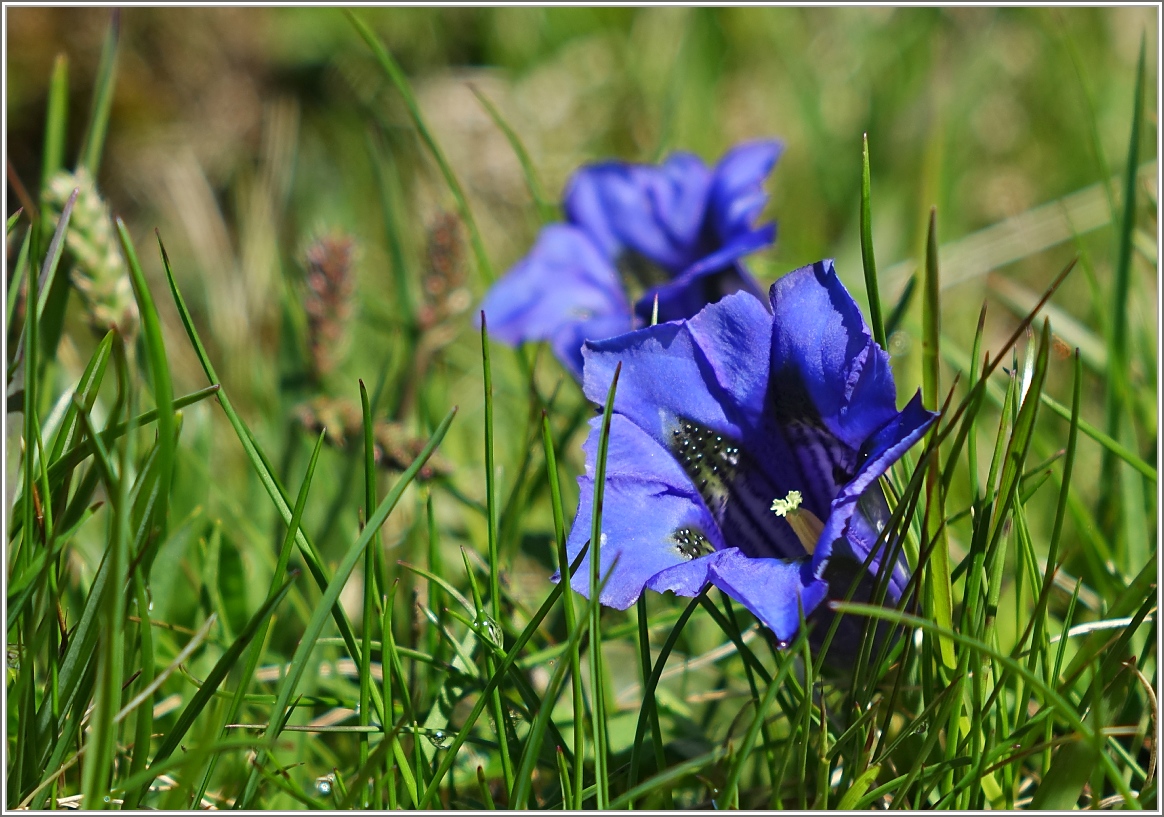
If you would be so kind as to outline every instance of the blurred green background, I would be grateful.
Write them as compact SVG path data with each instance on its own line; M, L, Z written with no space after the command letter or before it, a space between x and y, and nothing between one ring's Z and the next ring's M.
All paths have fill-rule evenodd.
M652 162L673 149L693 150L710 162L742 138L777 136L787 147L768 184L779 233L776 246L750 263L763 284L800 265L831 256L859 301L865 299L857 235L862 133L868 133L871 151L874 233L887 307L897 301L920 248L930 207L937 206L940 241L948 243L1119 174L1127 154L1137 53L1144 36L1148 56L1145 161L1155 160L1158 8L793 8L508 8L360 9L410 77L425 119L466 190L492 264L500 274L528 249L540 223L520 162L470 88L489 98L524 143L550 202L579 163L609 157ZM392 258L399 252L405 289L415 306L426 303L421 284L432 262L425 237L455 203L395 92L340 9L128 8L121 13L121 48L110 132L98 181L113 211L127 220L166 323L178 394L205 385L165 290L152 230L158 228L224 384L262 442L290 476L301 468L307 436L294 430L293 411L313 391L302 380L304 250L318 236L337 229L356 238L357 305L352 352L328 381L331 393L356 400L356 378L387 384L382 407L410 388L421 410L401 417L419 435L454 402L462 412L442 452L459 466L454 481L470 500L484 496L480 348L470 317L487 284L462 245L458 262L464 269L421 382L401 351L402 306ZM12 175L36 196L49 76L58 53L69 56L71 158L86 122L94 72L111 11L93 8L7 8L9 214L19 205ZM1072 276L1054 303L1079 325L1056 322L1063 348L1095 341L1105 319L1114 251L1108 226L1045 250L1035 227L1022 223L948 259L959 282L944 293L944 330L968 350L980 304L996 294L984 256L1019 261L1000 268L1021 298L1042 288L1075 254L1084 253L1086 270ZM263 531L274 518L221 416L206 404L188 410L183 434L195 453L181 471L188 512ZM1140 454L1155 461L1156 366L1155 169L1145 174L1131 319ZM340 457L320 471L335 474L313 498L309 524L329 526L324 547L337 547L357 530L358 481L346 483ZM495 364L498 395L498 461L505 487L528 443L504 418L525 416L523 386L512 357L499 351ZM918 385L916 299L891 345L903 394ZM91 337L67 331L59 356L63 389L88 359ZM996 348L1018 319L992 300L986 347ZM483 537L482 520L471 514L446 521L472 540ZM1104 190L1093 187L1087 200L1105 224L1112 214ZM520 563L512 569L542 587L546 565ZM538 366L548 392L561 372L546 354ZM1051 372L1052 392L1065 400L1068 364ZM561 442L570 469L579 469L578 436ZM404 532L416 517L406 510L389 522ZM1099 397L1084 415L1100 419Z

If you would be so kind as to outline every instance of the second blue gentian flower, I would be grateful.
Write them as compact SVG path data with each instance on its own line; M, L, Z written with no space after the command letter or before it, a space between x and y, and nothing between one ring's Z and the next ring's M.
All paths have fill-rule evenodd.
M782 151L779 141L763 140L738 145L710 169L692 153L674 153L660 166L611 161L585 166L571 177L564 198L565 223L554 223L543 228L533 248L487 294L482 305L492 338L514 345L531 341L549 341L558 359L580 380L583 372L583 341L609 338L649 324L657 297L659 322L690 318L705 306L741 289L761 299L762 292L742 263L743 256L774 243L775 224L754 224L768 200L762 186Z

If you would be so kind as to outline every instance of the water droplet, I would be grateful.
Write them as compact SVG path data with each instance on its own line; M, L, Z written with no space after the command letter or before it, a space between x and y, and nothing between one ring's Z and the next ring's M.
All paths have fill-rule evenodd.
M497 647L504 647L504 638L503 631L500 625L488 615L483 612L475 618L475 623L489 641Z
M324 797L329 797L333 792L334 773L317 778L315 782L315 788L319 796Z
M448 741L448 737L447 733L440 729L430 731L427 738L433 746L439 749L445 748Z
M108 795L107 795L103 797L103 801L106 803L110 803L112 798Z

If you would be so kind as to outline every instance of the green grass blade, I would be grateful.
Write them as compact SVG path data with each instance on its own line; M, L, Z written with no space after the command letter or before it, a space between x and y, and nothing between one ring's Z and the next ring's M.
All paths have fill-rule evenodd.
M538 213L541 222L545 224L555 220L557 216L556 208L548 202L532 161L520 137L507 122L490 99L474 85L470 84L469 88L493 121L506 137L522 168L526 183Z
M6 336L10 336L13 328L12 322L17 304L20 300L20 290L24 283L30 264L29 258L34 228L30 228L25 233L11 276L7 291L7 295L5 327ZM15 223L22 211L17 211L9 221L8 233L10 234Z
M452 408L446 415L428 442L369 518L362 533L348 550L328 585L307 626L280 686L274 712L265 734L271 740L276 737L283 723L292 697L307 666L309 657L353 569L373 537L394 509L404 491L408 487L443 439L456 414L456 408ZM257 784L258 769L255 769L240 800L240 807L248 808Z
M1024 678L1030 686L1040 692L1060 717L1086 740L1091 741L1096 737L1092 729L1084 723L1076 706L1010 656L976 639L954 630L946 630L942 634L954 641L991 659L1011 672ZM893 622L906 626L934 631L945 629L925 618L878 606L851 602L835 602L837 611L868 616L876 619ZM1113 761L1104 753L1100 753L1100 761L1109 780L1132 809L1139 808L1139 801L1131 791Z
M645 689L651 675L650 639L646 603L646 594L641 594L636 604L636 616L638 627L638 642L641 679ZM657 771L663 770L666 766L661 728L656 697L652 695L645 698L644 707L648 713ZM666 793L662 807L667 810L674 807L669 793ZM632 761L630 775L632 782L638 779L638 770Z
M359 669L360 691L359 725L366 727L371 725L371 644L373 628L378 622L375 604L377 596L376 589L377 559L380 549L380 533L378 528L373 534L371 545L365 551L363 570L362 651ZM362 415L364 452L364 501L365 517L369 516L375 506L376 494L376 473L372 409L365 383L360 378L359 383ZM367 766L369 759L369 735L365 733L359 737L359 762L361 767ZM366 799L367 789L361 785L362 797L359 802L365 810L373 805Z
M953 619L953 596L948 538L945 527L945 497L940 478L941 466L937 447L929 462L927 476L926 540L933 543L925 573L925 599L929 613L942 627L951 628ZM923 311L923 401L930 410L938 410L940 385L940 288L936 213L936 207L930 211L926 248ZM956 665L953 644L940 636L938 642L941 659L946 668L953 669ZM926 436L932 441L937 433L936 423Z
M90 117L83 139L77 166L87 168L95 178L100 162L108 127L113 98L121 25L119 9L113 9L110 24L103 47L97 71Z
M424 120L415 97L404 73L382 42L366 23L352 11L344 10L353 25L372 51L380 65L402 97L419 134L435 160L456 203L461 216L469 232L470 240L478 266L487 283L492 283L495 279L478 227L470 209L464 192L452 169Z
M860 217L861 251L869 309L869 321L876 342L883 350L888 348L885 329L883 322L872 236L871 213L871 180L868 135L863 133L862 144L862 167Z
M63 167L67 120L68 98L68 57L60 53L55 60L51 77L47 106L44 149L42 161L41 186L42 192L47 190L51 178Z
M172 476L176 439L172 381L159 317L127 229L121 219L117 218L115 222L122 249L129 267L130 277L141 318L142 338L146 354L146 361L150 371L157 418L159 461L159 495L168 499ZM161 536L165 535L165 514L160 519L162 529Z
M802 626L797 640L789 650L787 656L779 670L768 686L764 698L756 711L733 762L724 787L716 802L718 808L726 808L730 804L738 806L736 802L740 778L742 774L744 765L754 747L756 739L765 720L767 711L788 674L796 663L792 656L807 645L807 630ZM803 742L807 748L807 739Z
M227 651L221 656L198 690L183 710L176 723L169 730L150 764L149 771L158 774L164 763L179 746L188 731L207 704L214 696L219 686L237 663L242 653L252 641L257 633L267 625L272 614L298 577L298 571L291 571L275 593L270 596L251 618ZM147 775L137 790L138 801L145 796L155 777Z
M47 302L52 291L60 260L63 253L68 226L79 191L75 188L62 210L58 224L52 236L37 284L35 297L30 289L28 303L38 303L37 314L38 320L44 317Z
M565 577L569 570L569 561L566 548L567 537L556 457L547 413L542 411L543 446L548 476L560 576ZM572 780L573 790L563 790L563 801L566 806L579 810L582 805L581 793L584 783L581 766L584 757L585 743L585 730L577 724L573 732L573 759L578 766ZM571 677L573 710L577 718L585 711L585 706L578 646L581 642L575 642L575 646L568 654ZM567 634L573 633L578 627L573 597L574 592L568 580L562 580L562 597ZM559 752L561 762L565 762L564 756Z
M499 573L500 565L498 550L498 511L496 477L494 453L493 390L486 318L483 310L480 314L484 394L484 424L485 470L490 609L493 622L500 628L502 620L501 594ZM501 750L499 754L507 791L514 791L514 771L509 749L507 718L499 687L493 694L492 706ZM486 667L489 672L495 671L493 658L486 653ZM474 599L477 603L475 584ZM478 604L478 616L482 612Z
M110 330L99 343L76 386L74 393L87 410L91 411L96 400L98 391L103 380L112 352L114 333ZM74 443L80 424L76 409L71 403L65 414L53 444L49 458L50 470L52 464L56 463L67 448Z
M604 672L601 643L600 608L592 607L589 625L590 672L592 696L592 724L595 753L595 772L597 791L596 809L606 809L609 801L609 783L607 767L606 710L604 696ZM600 582L601 526L608 450L614 400L621 368L621 360L615 370L604 407L602 428L596 457L591 525L590 586L591 597L596 599Z
M836 806L836 810L841 812L855 810L857 805L868 790L871 784L875 782L880 772L880 766L874 765L862 772L845 792Z
M131 515L129 474L134 457L134 434L128 434L122 448L118 470L113 484L109 485L110 495L119 497L114 510L112 533L107 545L107 555L112 582L108 584L101 604L101 635L97 641L97 689L89 737L85 744L87 757L83 770L83 808L100 809L108 806L116 756L117 731L113 720L120 707L120 697L123 672L124 617L125 597L122 591L126 579L129 562L130 519ZM127 409L132 416L135 393L129 385L129 372L124 348L119 343L114 351L119 382L126 385L129 397Z
M1115 275L1111 297L1109 364L1105 386L1105 431L1113 439L1120 439L1121 422L1126 410L1126 397L1128 386L1125 380L1129 362L1127 308L1131 279L1132 241L1135 227L1136 179L1144 104L1145 42L1142 36L1137 67L1132 123L1124 181L1122 218L1119 226ZM1115 461L1110 451L1105 451L1101 465L1101 489L1106 497L1115 484ZM1111 517L1111 510L1100 517Z
M139 646L141 661L141 673L138 686L142 695L154 686L155 674L155 660L152 635L152 626L149 616L149 602L142 573L140 569L135 572L134 588L136 604L139 618ZM132 775L144 769L148 761L153 725L153 705L152 691L139 708L135 723L134 740L130 766L128 774Z

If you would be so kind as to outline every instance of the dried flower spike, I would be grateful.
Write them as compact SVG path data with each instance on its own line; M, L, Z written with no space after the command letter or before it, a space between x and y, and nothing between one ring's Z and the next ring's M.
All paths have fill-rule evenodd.
M308 341L312 379L317 381L333 371L346 350L354 289L354 276L352 271L355 254L355 240L339 232L318 238L307 248L305 258L307 291L304 300L308 323Z

